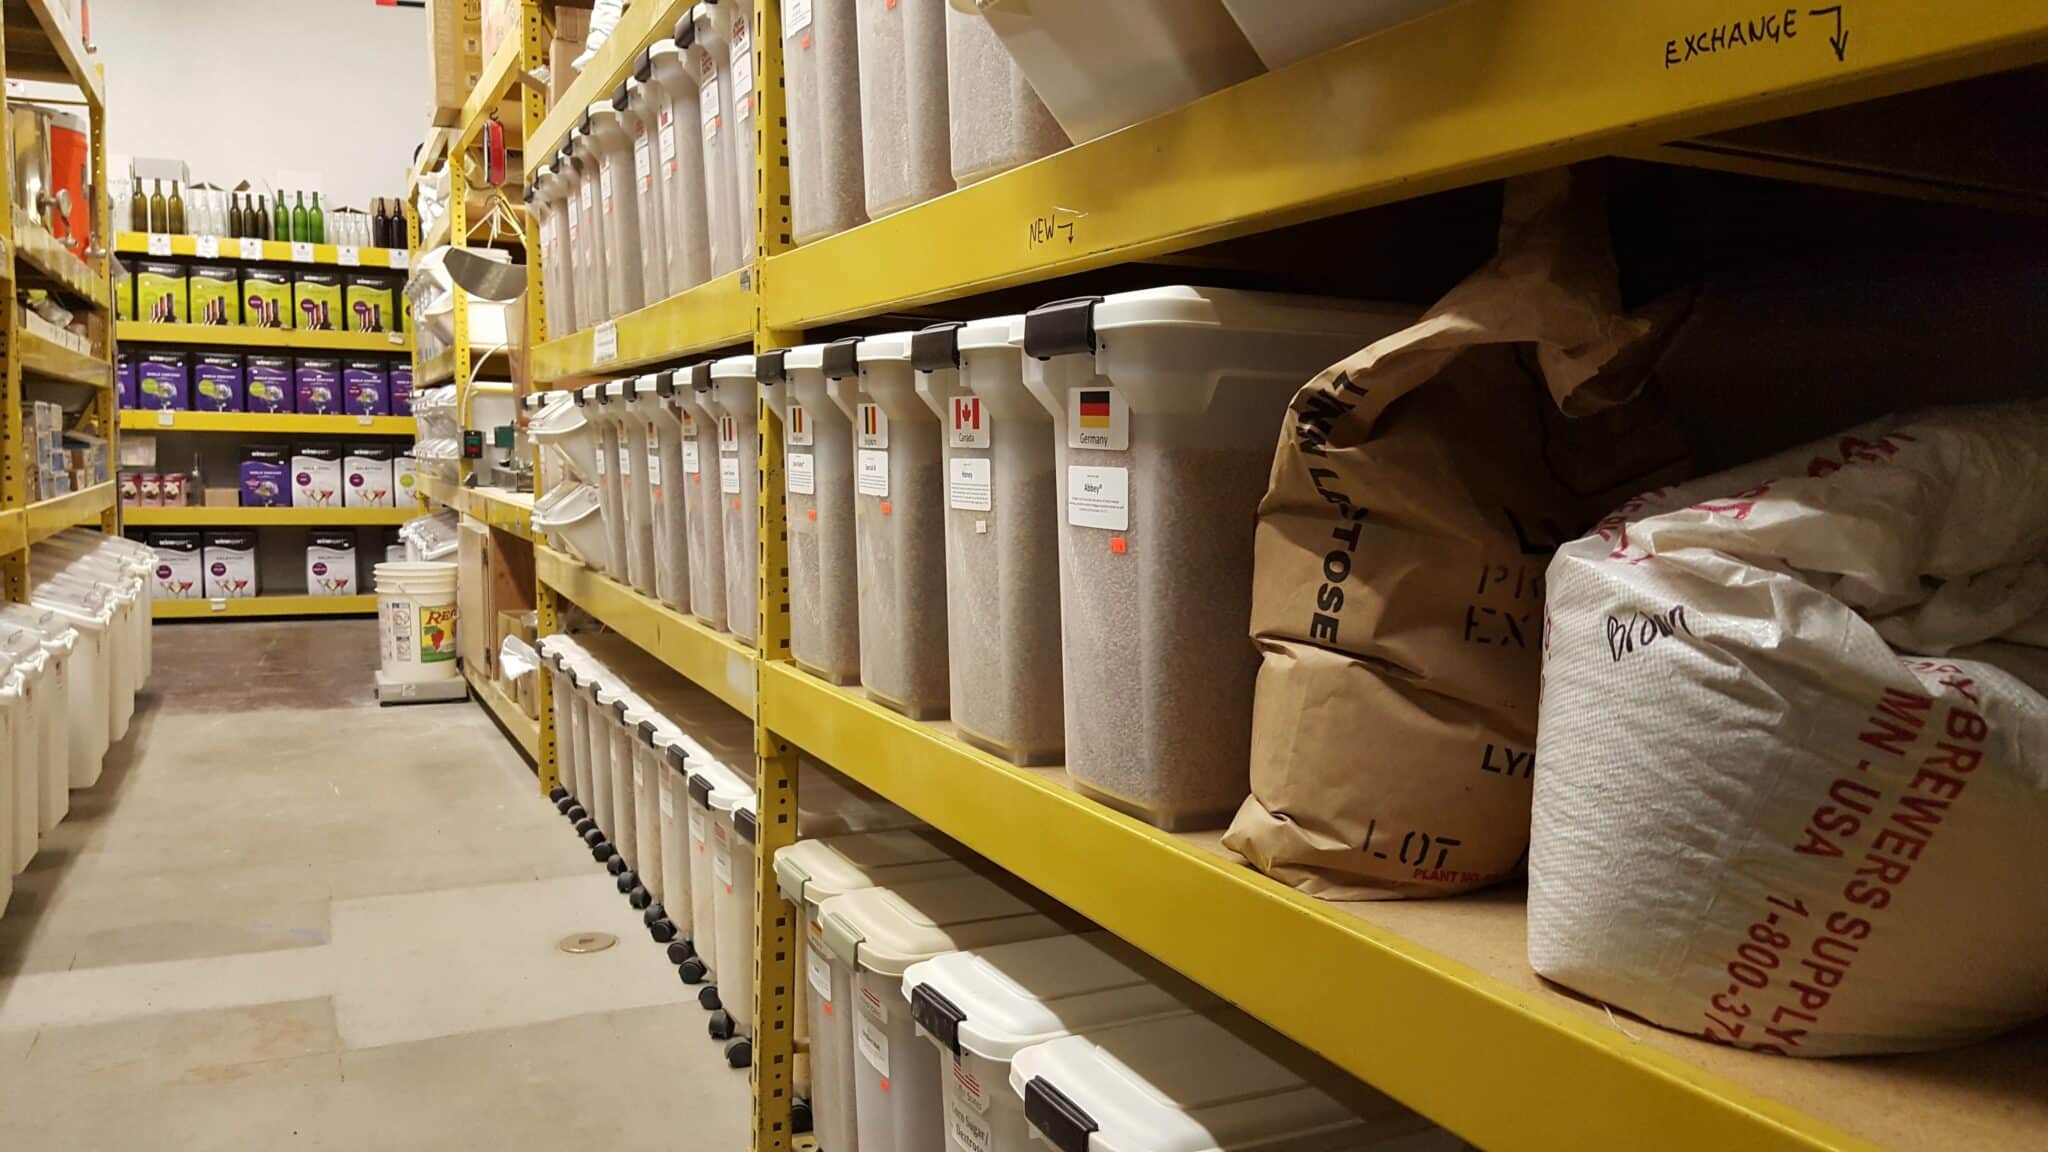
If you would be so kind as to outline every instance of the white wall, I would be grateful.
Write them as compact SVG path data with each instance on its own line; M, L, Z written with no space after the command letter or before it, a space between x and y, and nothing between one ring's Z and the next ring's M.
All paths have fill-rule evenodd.
M93 38L106 71L109 149L114 155L182 158L196 180L230 188L243 179L267 194L283 172L319 174L323 204L367 208L370 197L403 195L406 168L428 125L430 106L423 9L379 6L371 0L92 0Z

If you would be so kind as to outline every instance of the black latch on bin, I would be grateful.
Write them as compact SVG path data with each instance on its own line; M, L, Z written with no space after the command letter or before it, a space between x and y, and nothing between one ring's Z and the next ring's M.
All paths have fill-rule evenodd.
M679 771L685 770L687 763L686 754L681 744L671 744L664 752L667 765Z
M656 728L652 720L642 720L638 725L636 730L639 738L649 747L654 747L654 735Z
M824 374L828 379L841 379L854 376L857 372L857 354L856 349L861 337L846 337L827 344L822 352L822 366Z
M650 82L652 76L651 65L651 50L642 50L637 57L633 74L634 78L643 84Z
M1033 309L1026 315L1023 348L1026 355L1042 360L1063 354L1091 353L1096 349L1093 310L1104 299L1098 295L1053 302Z
M664 400L674 395L675 383L673 370L660 370L655 375L655 393Z
M781 384L787 381L784 350L773 350L761 353L756 358L756 382L763 384Z
M687 50L695 44L695 23L692 15L687 10L676 24L673 30L673 39L679 50Z
M1060 1152L1087 1152L1090 1135L1099 1130L1099 1125L1082 1109L1041 1077L1034 1077L1025 1085L1024 1105L1027 1122Z
M615 89L610 102L615 111L624 111L628 104L628 87L623 79Z
M757 843L757 817L755 813L744 809L734 809L734 824L736 833L747 843L752 844Z
M688 783L688 794L692 802L702 806L708 807L712 787L708 778L700 775L692 775Z
M947 321L929 326L914 333L911 339L911 361L915 371L932 372L956 368L960 364L957 341L959 329L965 326L963 322Z
M688 383L691 388L698 392L707 392L712 388L711 369L709 361L690 366L686 371Z
M581 118L577 128L577 135L589 135L592 130L590 118L587 108Z
M611 706L613 711L615 720L619 723L624 724L624 716L627 709L627 701L623 697L615 699Z
M944 995L925 983L913 988L910 999L912 1018L915 1024L958 1058L961 1052L959 1041L959 1025L964 1019L964 1013Z

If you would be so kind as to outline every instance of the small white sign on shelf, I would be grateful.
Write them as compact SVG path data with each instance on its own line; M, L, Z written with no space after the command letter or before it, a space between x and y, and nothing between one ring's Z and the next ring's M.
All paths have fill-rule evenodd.
M195 255L201 259L218 259L220 254L219 247L219 238L211 235L200 235L195 238Z
M615 322L606 321L597 325L594 331L592 360L592 364L602 364L615 361L618 356L617 330Z
M170 409L159 409L157 422L159 426L166 427L171 427L174 423L174 410Z
M390 344L396 346L403 344L403 337L401 333L397 332L392 332L387 334L387 339Z
M409 250L402 248L387 249L389 261L389 266L394 269L402 270L409 267Z
M228 602L224 599L214 599L210 601L210 611L215 612L222 612L226 610Z
M240 258L246 260L261 260L264 256L264 241L259 238L241 238L240 243Z
M147 239L147 250L149 255L167 257L172 255L171 237L167 234L157 233L149 233Z
M364 427L371 427L374 423L374 417L367 414L362 414L357 417L358 425Z
M337 262L343 266L360 266L360 256L358 247L351 245L342 245L337 247Z
M309 263L314 262L314 245L310 242L302 242L294 241L291 248L291 257L294 262Z

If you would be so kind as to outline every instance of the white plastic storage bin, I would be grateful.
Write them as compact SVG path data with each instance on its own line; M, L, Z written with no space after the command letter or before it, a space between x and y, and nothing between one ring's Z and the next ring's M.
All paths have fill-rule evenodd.
M901 0L895 3L857 4L857 33L863 168L866 212L871 220L952 190L948 113L946 0Z
M917 392L940 421L944 456L947 633L951 715L963 738L1017 764L1059 764L1064 746L1059 586L1041 575L1057 568L1058 529L1053 432L1049 414L1023 387L1022 315L928 328L917 335Z
M622 507L626 515L626 537L629 581L635 589L650 597L657 595L654 509L650 491L652 451L658 450L658 442L649 436L653 430L647 416L653 400L642 401L637 377L610 382L607 388L607 405L616 412L620 446L619 471L622 478Z
M946 63L951 169L956 183L962 187L1067 147L1069 139L984 18L946 4Z
M595 144L599 170L599 197L608 318L614 319L643 307L641 267L642 250L637 192L634 181L633 142L619 110L628 102L623 84L614 93L612 99L590 109L591 136Z
M754 117L757 104L753 67L752 5L732 5L730 29L727 40L728 73L732 107L734 178L737 184L736 199L740 216L737 240L740 262L742 266L752 263L756 248L756 123Z
M1275 4L1267 0L1221 0L1267 69L1277 70L1327 50L1365 37L1448 5L1452 0L1317 0L1312 4Z
M1189 1006L1124 962L1129 950L1102 931L1013 943L947 954L908 966L902 984L913 1021L937 1049L947 1152L1030 1152L1033 1146L1021 1099L1008 1089L1011 1062L1022 1049L1080 1031L1186 1013Z
M716 871L720 844L723 834L715 812L722 807L729 812L739 799L753 792L750 783L729 766L708 758L692 766L687 792L687 832L691 855L689 870L692 939L697 963L694 971L686 968L683 973L684 982L718 981L718 948L717 893L723 882ZM720 998L716 996L699 1001L715 1008Z
M735 122L732 65L732 31L738 6L726 3L700 3L688 10L675 27L675 41L685 51L686 65L698 81L697 120L684 124L682 130L697 134L708 233L707 254L709 277L721 276L738 268L744 262L745 236L750 231L752 198L740 198L741 188L752 189L751 162L742 183L738 157L743 146L751 156L751 140L743 144Z
M581 748L573 738L573 718L572 687L568 673L567 655L573 645L565 635L540 637L537 647L544 665L549 671L548 679L551 704L555 720L558 784L572 800L581 801L577 781Z
M542 247L543 290L546 296L544 314L549 334L560 337L578 330L570 227L569 182L566 157L558 150L553 160L538 169L531 202L540 212L540 235Z
M15 834L14 819L16 779L21 763L16 743L18 729L24 722L23 712L26 706L22 698L10 655L0 650L0 916L4 914L12 894L15 865Z
M664 869L667 847L662 837L667 829L662 817L660 787L664 766L664 749L672 745L679 732L660 712L657 704L654 714L640 717L635 730L633 779L637 858L633 885L629 887L629 901L634 908L646 910L663 901L667 893Z
M591 407L594 385L564 393L570 402L552 404L543 410L539 418L529 424L529 435L548 452L559 457L572 475L581 480L595 480L597 476L600 432L595 413Z
M14 739L8 756L13 770L11 808L13 857L4 865L16 874L28 866L38 848L40 836L40 797L48 726L61 723L58 711L64 706L62 694L46 681L47 660L38 632L0 623L0 647L13 663L5 684L16 702Z
M1062 934L1060 926L987 878L970 874L856 891L827 900L821 907L824 942L834 967L844 970L845 984L851 991L857 1143L866 1152L926 1152L943 1146L937 1049L919 1038L901 984L909 965L946 953Z
M661 915L649 923L656 941L670 945L670 960L679 965L695 954L689 941L692 935L690 870L691 852L687 819L688 807L689 741L679 729L656 733L655 741L661 765L658 781L660 831Z
M1051 1147L1121 1152L1233 1152L1256 1149L1311 1148L1347 1152L1452 1152L1460 1146L1456 1139L1395 1102L1379 1096L1363 1115L1317 1088L1204 1015L1183 1014L1094 1029L1023 1048L1012 1059L1008 1083L1037 1134Z
M1057 448L1067 767L1076 782L1107 802L1166 828L1221 824L1248 793L1250 710L1258 654L1248 640L1254 526L1284 409L1298 388L1323 367L1412 321L1412 309L1308 297L1189 287L1167 287L1046 305L1026 315L1025 384L1053 418Z
M628 564L624 506L624 483L618 468L621 455L621 441L617 406L609 402L606 383L587 385L582 391L587 417L594 421L596 433L596 474L594 478L602 498L602 518L606 543L603 558L599 566L605 573L622 582L626 581Z
M646 701L621 682L621 693L608 708L608 733L611 749L611 793L613 812L613 841L615 863L607 861L608 870L616 877L636 871L639 862L638 847L637 796L633 776L636 762L637 728L640 722L655 715Z
M586 805L596 823L604 842L616 850L618 833L613 783L616 776L612 761L612 719L614 707L625 696L623 686L606 670L596 666L589 690L591 706L586 714L585 732L590 760L591 795ZM608 852L599 858L608 860L613 853Z
M855 507L861 683L874 698L916 719L943 718L948 706L943 471L938 420L915 392L910 332L864 338L856 346L858 377L834 379L832 365L827 367L828 389L851 423L855 462ZM827 353L843 356L841 344Z
M44 659L39 698L44 706L38 725L39 739L34 762L36 773L33 814L39 834L48 834L68 814L71 734L70 713L74 698L83 688L75 683L71 662L78 635L72 628L55 624L27 629L37 640Z
M0 618L43 634L47 649L54 645L64 648L53 668L66 684L64 780L68 788L88 788L97 783L111 740L110 708L116 695L132 692L114 656L125 622L116 620L111 602L103 611L90 611L85 602L59 601L39 596L34 604L0 604Z
M813 344L759 355L756 368L765 399L781 420L785 450L786 516L789 570L791 657L799 667L834 684L851 684L859 678L859 629L854 526L851 424L827 395L824 362L827 345ZM851 339L843 344L846 376L854 374Z
M697 75L684 49L672 38L658 41L648 49L648 75L642 81L658 89L656 143L656 182L660 185L668 291L671 295L694 287L710 277L710 251L705 199L704 151L696 145L700 107Z
M677 373L675 400L679 415L687 507L686 524L691 616L717 629L726 629L726 576L722 482L719 460L720 418L712 402L711 364L702 363ZM747 604L755 603L750 589Z
M644 50L636 61L635 73L623 83L622 123L631 141L632 175L640 247L641 300L644 306L664 300L673 291L669 284L669 243L666 233L667 214L662 198L666 188L658 179L660 117L670 111L666 93L654 83L651 54Z
M679 610L687 610L689 594L689 565L681 423L674 403L675 373L664 371L643 376L635 382L634 413L645 423L647 440L646 469L656 593L664 603Z
M833 965L825 947L820 907L825 901L848 892L966 874L966 867L936 835L919 830L903 829L797 841L776 854L775 871L781 896L802 911L804 929L799 937L799 1038L809 1040L809 1068L814 1129L821 1147L827 1151L857 1148L854 1106L852 1003L850 969Z
M1262 72L1258 57L1219 0L1124 0L1110 5L1091 0L949 0L964 12L978 12L999 38L1068 136L1078 144L1171 110Z
M602 495L597 486L574 482L548 500L544 509L537 502L533 515L533 523L544 532L555 545L571 553L587 565L602 571L607 567L609 552L602 512Z
M786 5L782 30L787 97L793 239L800 245L864 222L865 187L862 170L861 103L855 0L811 0Z
M710 406L717 411L718 477L725 557L726 628L737 637L751 642L756 630L758 552L758 418L755 358L749 355L724 358L713 362L710 371Z
M711 1037L726 1042L725 1055L732 1067L744 1067L750 1062L752 1037L756 891L755 870L757 832L757 797L751 788L736 798L729 809L720 808L720 797L713 796L714 816L719 825L714 834L714 900L718 921L716 935L718 954L715 970L728 975L719 982L720 1009L707 1024Z
M589 328L612 316L605 264L605 250L600 203L600 162L597 142L593 136L591 115L600 105L594 105L585 112L571 140L570 147L576 203L577 221L573 231L575 245L574 266L579 282L576 312L582 327Z

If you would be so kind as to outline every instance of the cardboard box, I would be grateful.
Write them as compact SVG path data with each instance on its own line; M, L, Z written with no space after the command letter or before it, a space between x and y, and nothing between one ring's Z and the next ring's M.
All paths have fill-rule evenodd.
M202 352L192 356L192 409L198 411L239 412L244 410L244 372L242 355L230 352Z
M185 323L188 318L188 275L184 265L169 262L135 261L138 316L145 321L160 323Z
M246 409L251 412L288 413L297 411L297 392L292 359L286 356L264 355L251 353L245 358L244 373Z
M203 493L203 506L210 508L223 508L236 507L240 505L241 491L240 487L206 487Z
M205 325L238 326L242 325L242 306L239 275L236 266L223 264L195 264L189 269L188 282L189 317L192 323Z
M293 291L295 324L301 330L341 331L344 310L342 274L330 272L299 272L294 279Z
M257 533L253 530L225 530L205 532L203 555L205 596L210 599L256 597L259 593L256 559Z
M429 77L436 125L452 127L459 123L462 104L481 76L483 59L481 0L427 0L429 47Z
M550 76L548 102L551 110L579 73L570 65L582 52L589 31L590 13L588 9L557 7L555 37L550 46L549 57Z
M342 459L344 454L339 444L302 443L293 449L290 464L292 483L291 504L296 507L343 507Z
M497 624L493 649L494 657L501 652L507 637L516 636L530 647L537 643L537 615L531 611L500 611L497 615ZM501 666L500 686L510 695L529 718L538 719L538 673L531 673L512 682L503 679Z
M154 594L156 599L196 599L201 597L204 589L202 538L200 532L195 531L158 531L149 534L148 542L156 555Z
M292 274L284 270L251 268L243 272L241 279L241 292L244 303L243 315L247 326L277 329L289 329L295 327Z

